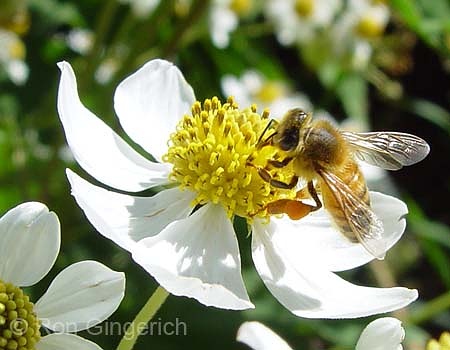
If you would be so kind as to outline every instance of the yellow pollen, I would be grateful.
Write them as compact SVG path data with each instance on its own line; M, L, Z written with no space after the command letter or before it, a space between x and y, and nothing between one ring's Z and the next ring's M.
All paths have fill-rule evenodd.
M440 337L438 341L434 339L431 340L427 343L426 350L450 350L450 333L448 332L443 332Z
M190 115L185 115L180 121L175 132L170 137L168 153L163 157L164 161L174 164L170 179L179 184L181 190L188 189L197 193L192 205L203 205L210 202L222 205L230 218L235 215L251 219L256 216L261 217L269 217L264 209L267 204L278 199L295 197L295 190L284 190L274 188L264 181L258 173L256 167L265 167L268 159L272 159L280 152L277 148L268 146L258 150L256 144L268 122L268 112L264 111L262 115L256 113L256 106L241 110L232 98L228 99L226 103L222 104L217 97L203 101L203 105L198 101L193 104ZM289 182L294 173L290 166L280 169L269 170L272 176L281 181ZM274 130L269 130L267 136Z
M356 30L357 34L365 38L374 38L378 37L382 35L384 31L384 26L377 21L373 16L367 15L361 18L356 27Z
M297 14L301 17L310 17L314 11L314 0L296 0L295 3L295 10Z
M6 283L0 280L0 349L11 349L34 350L36 344L39 340L41 336L40 331L40 322L37 318L33 310L33 303L29 302L29 297L23 293L21 289L9 283Z
M253 1L251 0L232 0L230 4L230 7L232 11L241 16L244 16L250 13L251 10L253 5Z
M268 82L264 84L258 92L257 91L256 97L261 101L268 104L271 103L285 94L285 90L282 84L278 82L272 81L273 82Z

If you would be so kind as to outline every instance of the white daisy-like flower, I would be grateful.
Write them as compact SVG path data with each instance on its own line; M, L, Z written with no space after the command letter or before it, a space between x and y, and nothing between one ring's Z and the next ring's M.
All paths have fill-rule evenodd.
M83 55L87 53L91 50L93 43L94 37L94 33L88 29L77 28L72 30L68 33L66 39L67 45L74 51L78 53Z
M314 39L318 31L322 30L330 25L342 5L342 0L268 0L266 5L265 12L267 18L273 24L278 41L283 45L291 45L297 43L303 43Z
M405 332L401 324L401 321L395 318L389 317L377 319L368 324L362 332L356 345L355 350L402 350L403 348L401 344L405 337Z
M286 218L269 218L265 209L266 203L282 198L295 196L295 190L279 190L263 181L249 161L256 165L264 165L278 150L270 146L256 151L256 141L268 122L267 115L260 115L253 109L240 110L232 99L223 105L216 97L201 103L195 101L194 92L175 65L158 59L149 62L118 85L114 98L114 106L122 126L131 138L159 162L153 162L140 155L109 127L82 105L78 95L75 74L67 62L58 63L62 72L58 95L58 110L69 145L77 162L91 175L109 187L122 191L137 192L160 185L170 185L152 197L123 194L93 185L71 171L67 171L73 195L89 220L101 234L132 253L133 258L167 290L174 295L192 297L206 305L229 309L253 308L242 280L239 248L232 221L235 214L248 219L252 234L252 255L257 270L269 290L285 307L298 316L317 318L359 317L401 308L417 298L417 291L404 288L373 288L353 285L332 272L350 269L364 264L374 258L360 245L350 242L333 227L326 211L320 210L296 222ZM384 246L388 249L400 238L405 228L406 205L400 200L377 193L371 193L372 208L385 225ZM275 174L282 180L291 175L287 166Z
M219 48L226 48L229 44L230 38L230 34L237 28L239 20L238 15L231 9L230 5L233 0L213 0L209 13L209 25L211 38L214 45Z
M117 0L120 2L125 4L129 4L134 15L139 18L143 18L146 17L153 12L154 9L159 5L160 1L161 0Z
M336 44L335 49L337 53L344 54L351 51L351 57L352 65L357 69L364 69L367 65L371 57L373 49L372 46L373 41L382 35L388 23L390 16L390 12L388 6L379 1L369 0L349 0L346 10L336 23L331 35L336 39L332 41Z
M292 92L288 85L284 81L278 80L270 80L266 78L260 73L254 70L246 70L240 78L232 75L225 75L221 81L222 90L226 96L233 96L240 106L246 107L250 106L254 103L263 109L268 108L272 116L278 119L282 117L289 109L301 107L304 111L309 111L313 108L307 96L299 92Z
M400 321L398 319L389 317L380 318L370 323L366 327L362 332L356 345L355 350L403 350L401 343L404 339L405 333ZM254 321L243 323L240 327L237 334L237 340L247 345L254 350L270 350L274 349L281 350L292 350L292 348L281 338L269 328L259 322Z
M253 0L213 0L210 6L208 19L211 39L214 45L218 48L225 48L229 45L230 39L230 35L235 31L238 26L240 18L248 15L253 7Z
M60 247L60 227L58 217L43 204L36 202L28 202L13 208L0 218L0 348L5 349L53 350L78 349L102 350L95 343L69 333L84 330L101 322L111 315L118 307L124 295L125 278L123 273L116 272L95 261L84 261L71 265L57 275L46 292L34 305L30 302L29 297L21 288L31 286L37 283L49 272L57 257ZM46 335L41 334L41 325L55 333Z
M95 79L99 84L104 85L110 82L114 75L118 70L120 67L120 60L114 57L110 57L102 61L99 65L95 73Z
M24 60L25 59L26 49L24 44L18 35L11 31L0 29L0 47L2 48L0 51L0 64L12 82L17 85L23 85L28 78L29 73L29 69Z

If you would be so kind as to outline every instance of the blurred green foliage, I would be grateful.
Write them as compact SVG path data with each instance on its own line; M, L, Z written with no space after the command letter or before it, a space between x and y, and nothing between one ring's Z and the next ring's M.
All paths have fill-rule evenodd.
M120 308L110 319L123 322L130 321L156 288L155 281L130 259L129 255L96 233L75 203L65 177L65 168L69 167L95 183L67 154L65 139L56 111L56 90L59 78L56 62L67 59L73 65L79 80L79 92L83 103L130 142L120 127L113 111L112 97L116 84L150 58L161 57L175 61L200 99L217 95L223 97L221 78L226 74L241 75L246 69L256 69L270 79L283 81L294 90L307 93L316 109L325 109L340 121L350 118L376 130L389 129L413 132L431 143L432 151L428 159L413 168L391 175L396 191L409 205L408 227L403 239L388 255L385 263L347 272L346 277L363 284L385 285L376 270L388 273L397 284L419 289L421 298L409 308L395 314L406 324L407 336L404 347L411 350L423 348L426 339L450 328L450 262L449 153L450 115L448 111L450 55L450 3L446 0L392 0L389 4L393 13L385 34L386 41L376 44L370 63L362 69L354 69L329 52L330 41L324 37L301 45L283 46L277 41L272 23L267 21L263 12L264 1L253 1L253 12L239 18L239 26L232 32L228 47L218 48L211 43L209 14L215 1L166 0L146 14L137 15L132 6L114 0L76 1L41 0L0 2L0 27L9 28L15 12L25 15L26 32L18 33L26 48L25 62L29 68L29 78L23 85L16 85L2 72L0 84L0 214L23 201L42 201L58 214L62 227L62 249L56 264L49 276L31 291L36 298L42 294L52 277L70 263L85 259L96 259L116 270L125 271L127 279L126 297ZM219 349L246 348L235 342L235 333L244 320L259 320L275 330L297 349L350 349L369 319L335 321L299 319L281 306L266 289L253 268L248 237L245 233L239 236L244 276L250 297L257 307L253 311L237 312L208 308L191 299L170 297L156 317L163 321L173 321L177 318L187 324L187 336L152 335L140 337L136 349L153 348L175 349L214 348ZM377 54L395 53L403 41L395 39L390 45L388 38L405 33L412 39L412 45L394 57L394 63L403 58L409 67L399 74L376 62ZM92 41L84 51L73 47L68 41L69 34L75 29L86 29L92 36ZM107 350L117 346L119 336L103 334L96 336L83 333ZM110 63L108 77L102 80L100 67L107 68Z

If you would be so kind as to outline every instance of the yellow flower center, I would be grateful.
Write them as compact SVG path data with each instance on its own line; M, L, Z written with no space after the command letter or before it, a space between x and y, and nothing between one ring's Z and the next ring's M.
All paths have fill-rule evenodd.
M295 10L297 14L301 17L310 17L312 14L314 10L314 0L296 0L295 3Z
M366 15L361 18L356 27L356 30L357 34L365 38L374 38L378 37L382 35L384 31L384 26L372 16L368 15Z
M11 42L8 48L9 50L9 54L12 59L24 59L25 57L26 52L25 45L19 40L15 40Z
M232 11L241 16L244 16L248 14L252 8L253 4L253 0L232 0L230 4L230 7Z
M226 103L222 104L217 97L204 100L203 106L198 100L192 105L192 115L185 115L180 121L175 132L170 137L168 153L164 156L164 160L173 164L171 179L179 184L180 188L194 191L197 195L192 205L202 205L209 202L222 205L230 217L237 215L250 219L256 216L261 217L268 217L265 207L268 203L278 199L295 197L295 191L274 188L262 179L255 167L265 167L268 159L283 157L276 147L268 146L258 150L255 145L269 122L267 110L261 115L256 112L256 105L241 111L231 97ZM281 181L289 182L293 174L292 168L288 166L283 168L270 170L271 175ZM267 132L266 136L271 135L272 129Z
M426 350L450 350L450 333L448 332L443 332L440 337L438 341L434 339L431 340L427 343Z
M6 283L0 280L0 349L9 349L34 350L36 344L39 340L41 336L40 331L40 323L33 310L33 303L29 302L29 297L23 293L21 289L9 283Z
M256 96L259 100L265 103L271 103L282 96L285 92L283 87L281 83L275 82L266 82L257 93Z

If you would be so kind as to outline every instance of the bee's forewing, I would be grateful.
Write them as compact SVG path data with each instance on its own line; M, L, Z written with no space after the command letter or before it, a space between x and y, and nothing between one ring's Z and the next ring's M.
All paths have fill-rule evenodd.
M350 188L339 177L332 173L325 170L320 170L319 174L334 196L342 211L348 224L356 238L364 247L368 252L378 259L383 259L386 251L386 244L383 238L384 229L382 223L369 206L356 196Z
M411 134L396 132L372 132L364 133L342 132L342 134L351 146L356 157L361 160L370 164L389 170L398 170L404 166L408 166L416 163L422 160L428 155L430 148L428 144L421 138Z

